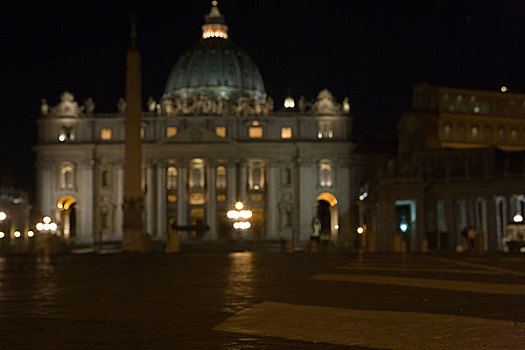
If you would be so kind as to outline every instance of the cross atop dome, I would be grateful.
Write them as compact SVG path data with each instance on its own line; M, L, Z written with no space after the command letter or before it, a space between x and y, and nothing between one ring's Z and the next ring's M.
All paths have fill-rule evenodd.
M228 26L224 24L224 16L220 12L218 8L218 2L214 0L209 14L205 15L205 23L202 27L203 32L202 37L204 39L213 38L217 38L228 39Z

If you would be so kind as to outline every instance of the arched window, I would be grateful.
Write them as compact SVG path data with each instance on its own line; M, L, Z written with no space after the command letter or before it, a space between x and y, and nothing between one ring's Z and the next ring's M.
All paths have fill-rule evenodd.
M72 190L74 187L74 169L73 165L65 165L61 167L60 172L60 188L63 190Z
M252 190L262 190L265 185L265 165L264 161L252 161L249 165L249 188Z
M190 188L195 189L201 189L205 187L205 180L204 163L202 159L193 159L190 163L189 179L189 184Z
M445 141L451 139L451 128L452 130L450 123L447 122L444 126L443 133Z
M226 189L227 187L227 172L225 167L221 165L222 166L218 166L216 170L216 188L219 189Z
M166 186L167 190L173 190L177 189L178 179L178 173L177 168L176 168L172 166L167 168L166 181Z
M471 140L477 140L479 135L479 130L478 126L475 125L471 127Z
M328 160L321 160L319 164L319 186L325 188L332 187L333 183L333 168L331 162Z

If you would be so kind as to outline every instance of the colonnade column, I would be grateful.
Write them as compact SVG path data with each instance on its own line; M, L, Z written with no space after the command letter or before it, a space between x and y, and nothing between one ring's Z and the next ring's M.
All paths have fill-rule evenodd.
M156 190L155 185L155 167L154 163L150 161L146 165L146 227L146 233L147 233L155 237L156 233L156 222L155 199Z
M208 196L207 200L206 217L207 225L211 228L207 234L207 238L214 240L217 240L216 223L216 196L215 165L213 162L209 162L207 168L207 190Z
M165 161L159 161L157 164L157 224L157 233L154 240L167 241L167 195L166 172L166 165Z
M178 166L178 184L177 188L178 192L177 199L177 225L187 225L187 188L186 184L187 172L187 163L183 163Z
M279 187L278 174L278 163L274 161L269 161L267 164L268 174L266 184L267 203L266 222L266 232L267 238L278 238L279 236L277 221L278 185Z
M76 243L80 243L93 244L94 240L94 190L95 192L94 183L94 160L90 159L82 161L80 168L80 177L82 185L79 189L80 193L80 198L78 207L80 216L80 226L77 235Z
M117 239L123 239L123 210L124 188L124 171L123 166L125 165L121 162L116 164L117 190L117 199L115 215L115 235Z
M237 183L236 164L234 161L230 161L227 165L227 204L228 202L227 210L231 209L236 201L237 200L236 187Z
M240 176L239 183L239 191L238 196L239 194L239 199L244 203L246 203L247 199L247 164L246 160L241 160L240 165L240 171L239 178Z

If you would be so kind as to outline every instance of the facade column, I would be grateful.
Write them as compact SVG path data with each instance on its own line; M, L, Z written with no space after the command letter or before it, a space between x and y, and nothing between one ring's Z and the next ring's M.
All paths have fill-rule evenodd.
M216 223L217 219L216 208L216 193L215 166L214 162L210 161L209 160L207 168L207 195L206 218L207 224L210 228L206 238L213 240L217 240L217 236Z
M247 164L246 160L241 160L240 165L239 183L238 196L240 200L241 201L246 204L247 200Z
M123 162L116 164L117 168L116 172L117 174L117 182L116 180L117 188L117 199L115 215L115 232L116 238L121 240L123 237L123 226L124 222L123 211L124 187L124 173Z
M268 173L266 184L267 203L266 222L266 230L268 239L275 239L280 237L280 231L277 224L278 218L277 214L278 212L277 204L278 202L278 190L279 186L278 175L278 162L270 160L267 164Z
M178 166L178 184L177 188L178 192L177 201L177 225L187 225L187 215L188 217L187 208L187 165L188 164L184 163Z
M81 188L79 188L80 197L78 206L80 219L80 226L77 235L76 243L93 244L94 242L94 195L95 191L94 184L94 168L95 162L91 159L82 161L80 168L80 179L79 183L83 184Z
M157 163L157 226L157 230L156 234L154 238L156 240L163 241L167 241L167 198L166 169L166 165L165 161L161 161Z
M296 159L296 172L297 172L295 184L295 200L297 210L295 215L296 219L295 218L293 228L295 231L295 242L304 241L308 240L311 234L311 223L314 216L315 201L316 197L310 189L316 188L316 182L315 177L311 174L316 174L315 170L316 170L311 158L301 157Z
M234 207L233 206L237 199L237 190L236 192L237 184L237 169L235 161L230 161L227 165L227 182L228 180L227 187L227 211Z
M150 161L146 163L146 222L145 229L146 227L146 233L156 237L156 220L155 199L156 195L155 180L155 164Z
M39 192L37 189L37 193L41 193L40 197L39 197L37 202L40 208L42 216L47 215L52 215L55 213L56 203L53 203L54 199L52 194L56 187L59 182L57 178L58 171L55 170L55 176L53 176L53 171L54 167L52 162L44 161L45 162L40 162L37 170L38 178L37 184L37 188L41 188Z

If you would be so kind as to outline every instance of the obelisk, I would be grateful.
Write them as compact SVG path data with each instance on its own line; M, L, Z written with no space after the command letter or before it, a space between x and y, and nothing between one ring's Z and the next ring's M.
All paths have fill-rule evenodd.
M140 131L141 127L141 108L142 104L141 87L141 59L137 44L136 16L132 14L131 19L130 42L126 57L126 77L125 94L127 105L125 115L125 154L124 177L124 201L123 250L128 251L144 251L144 240L142 232L143 204L143 196L141 187L142 165L142 148Z

